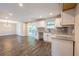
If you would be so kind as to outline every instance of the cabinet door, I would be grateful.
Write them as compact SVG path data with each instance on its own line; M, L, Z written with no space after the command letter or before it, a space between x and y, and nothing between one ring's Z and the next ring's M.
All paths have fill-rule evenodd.
M44 33L44 41L46 42L50 42L51 44L52 41L51 34L48 34Z
M37 27L43 27L44 29L45 25L45 21L41 20L43 21L37 21L36 24Z
M71 15L63 12L61 18L62 16L62 25L73 25L74 23L74 16Z
M55 56L73 56L73 41L62 40L58 39L52 39L52 55Z
M55 22L55 26L58 27L62 27L61 22L61 18L56 18Z

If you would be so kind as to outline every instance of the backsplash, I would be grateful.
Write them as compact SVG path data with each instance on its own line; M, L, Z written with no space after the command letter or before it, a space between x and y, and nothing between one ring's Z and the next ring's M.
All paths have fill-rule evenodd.
M74 33L74 27L72 26L68 26L70 27L58 27L54 29L48 29L47 32L49 32L53 34L60 34L73 35Z
M72 26L68 27L65 27L57 28L57 33L62 34L66 34L71 35L75 33L73 33L74 27Z

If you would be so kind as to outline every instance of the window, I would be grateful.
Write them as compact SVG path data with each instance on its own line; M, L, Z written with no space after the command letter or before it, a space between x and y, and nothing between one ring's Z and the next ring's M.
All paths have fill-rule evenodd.
M37 26L36 28L35 24L30 24L29 27L28 31L30 32L28 32L29 36L35 37L36 36Z
M55 28L55 21L53 20L48 20L46 26L48 29Z

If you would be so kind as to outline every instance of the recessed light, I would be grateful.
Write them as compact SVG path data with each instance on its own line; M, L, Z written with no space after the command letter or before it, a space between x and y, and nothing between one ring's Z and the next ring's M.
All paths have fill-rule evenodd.
M18 4L20 5L18 6L23 7L23 4L21 3Z
M49 13L50 16L54 15L52 14L54 13Z
M39 17L42 18L42 16Z
M10 13L8 14L11 16L14 14Z

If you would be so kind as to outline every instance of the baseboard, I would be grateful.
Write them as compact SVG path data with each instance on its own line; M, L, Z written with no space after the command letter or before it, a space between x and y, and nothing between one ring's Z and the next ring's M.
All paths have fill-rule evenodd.
M16 34L0 34L0 36L12 35L18 35Z

